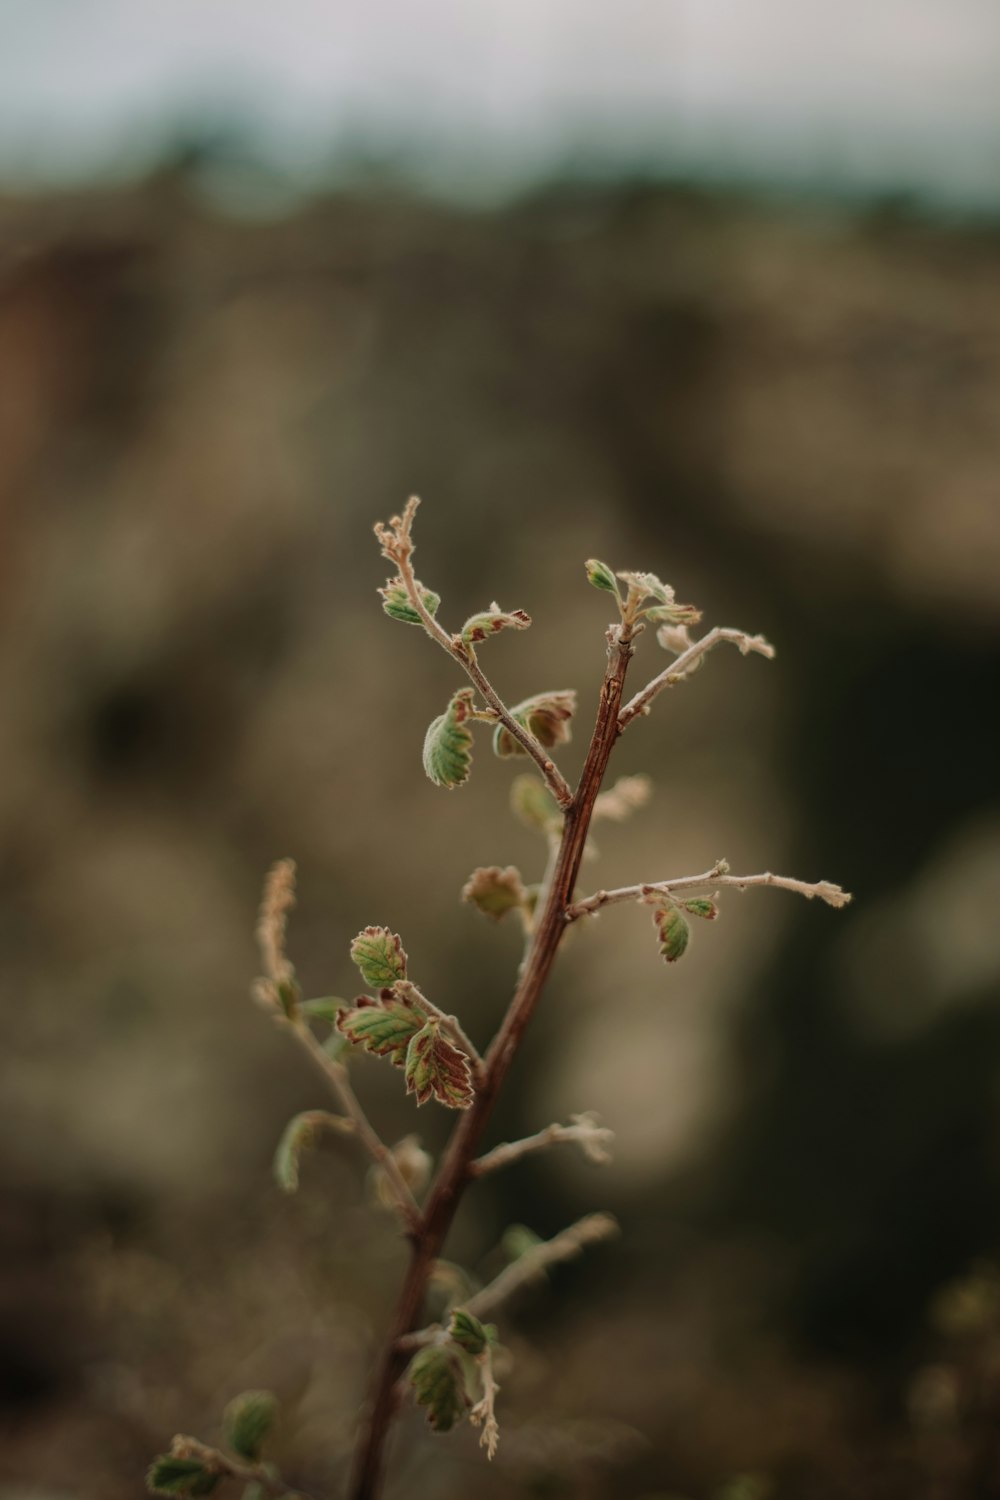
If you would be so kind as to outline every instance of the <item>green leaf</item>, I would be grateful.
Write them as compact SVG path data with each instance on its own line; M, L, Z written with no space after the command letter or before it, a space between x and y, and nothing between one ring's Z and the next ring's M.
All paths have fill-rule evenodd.
M686 900L680 904L686 913L707 920L714 920L718 917L719 909L714 899L697 897Z
M409 1043L424 1025L424 1017L413 1007L400 1000L364 1006L339 1012L337 1023L338 1030L353 1044L360 1045L376 1056L388 1056L395 1066L405 1066Z
M523 610L505 612L494 602L488 611L472 615L464 624L461 631L461 638L463 642L475 644L482 641L506 628L522 630L528 628L531 624L530 616Z
M514 706L510 711L512 716L527 729L544 748L550 749L571 739L570 721L576 708L576 693L572 689L538 694ZM495 730L493 744L494 751L501 759L528 754L503 723L499 723Z
M377 988L388 987L407 976L407 957L398 935L384 927L368 926L356 936L351 945L350 956L367 983Z
M273 1165L276 1180L283 1190L290 1193L298 1190L301 1152L307 1147L313 1144L323 1129L331 1128L342 1133L349 1133L353 1127L350 1121L324 1111L314 1110L300 1113L291 1119L283 1132L276 1150Z
M223 1418L223 1429L226 1443L237 1455L252 1461L259 1460L263 1444L273 1428L278 1417L278 1401L271 1392L260 1390L249 1390L235 1397L226 1407Z
M423 749L423 763L426 774L436 785L450 789L462 785L468 778L471 769L473 737L468 723L472 714L473 692L472 688L462 688L454 694L446 711L432 722L426 733Z
M647 598L652 597L660 606L671 606L674 601L674 591L669 585L665 585L655 574L648 572L619 571L616 576L627 584L631 601L636 604L640 604Z
M199 1496L210 1494L222 1478L221 1474L211 1472L201 1460L166 1454L156 1457L147 1472L146 1479L147 1488L155 1494Z
M610 592L620 599L620 594L613 570L605 563L597 559L588 559L585 565L588 582L597 589Z
M510 796L511 808L517 818L526 825L547 832L558 832L562 827L564 816L555 799L541 780L533 773L525 773L516 777L512 783Z
M409 1367L408 1375L417 1403L425 1408L429 1424L436 1432L447 1432L463 1418L470 1404L466 1392L462 1370L456 1353L444 1345L430 1345L417 1352Z
M383 599L383 611L392 618L410 624L423 625L423 621L409 598L402 577L387 580L386 585L378 590ZM418 594L426 610L432 617L436 616L441 596L417 582Z
M512 865L503 870L498 866L477 868L462 889L461 900L474 905L483 915L498 921L504 917L509 911L525 907L528 899L519 871Z
M336 1025L338 1011L345 1006L345 1001L337 997L320 997L302 1002L300 1009L307 1017L325 1022L332 1026Z
M690 928L678 906L671 902L658 906L654 911L654 921L660 941L660 953L666 962L673 962L679 959L687 949L690 936Z
M506 1229L501 1240L501 1247L502 1251L509 1261L515 1261L538 1245L542 1243L541 1237L528 1227L522 1224L512 1224Z
M415 1093L418 1106L433 1098L448 1108L463 1109L470 1107L474 1097L468 1057L440 1034L440 1021L435 1017L430 1017L411 1039L406 1053L405 1072L407 1091Z
M464 1309L459 1308L452 1311L448 1331L450 1339L471 1356L479 1356L490 1342L486 1327L473 1315Z

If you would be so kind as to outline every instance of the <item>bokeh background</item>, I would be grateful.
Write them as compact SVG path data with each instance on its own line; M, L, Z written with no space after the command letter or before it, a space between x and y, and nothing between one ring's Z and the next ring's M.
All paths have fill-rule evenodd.
M469 1432L434 1441L414 1414L401 1423L391 1496L905 1499L1000 1496L1000 804L997 799L1000 596L1000 22L989 0L808 6L783 0L411 6L37 1L0 7L0 934L4 1027L0 1148L0 1494L6 1500L138 1497L146 1464L177 1429L213 1438L224 1401L248 1385L275 1389L286 1414L273 1454L302 1487L333 1497L404 1253L350 1149L332 1143L310 1157L293 1199L272 1184L270 1156L290 1114L325 1102L321 1083L248 999L259 883L276 856L298 859L301 896L291 951L309 992L352 995L349 938L369 921L400 930L419 981L485 1042L510 995L519 941L457 902L472 867L513 861L535 879L544 851L506 812L512 768L481 747L470 785L445 795L422 776L421 737L456 683L445 656L380 612L373 522L420 492L419 567L452 623L494 598L532 613L534 628L483 649L505 696L574 686L582 702L566 770L578 769L602 667L606 608L582 578L586 556L659 572L713 621L767 633L777 662L720 653L621 742L616 770L652 774L655 798L632 825L601 828L586 885L668 877L713 862L840 880L858 899L841 914L772 891L733 895L676 969L660 964L648 913L623 907L573 933L491 1132L498 1141L593 1107L617 1133L614 1166L596 1170L565 1147L470 1192L450 1253L486 1278L511 1221L548 1235L595 1206L615 1211L624 1233L509 1310L499 1459L488 1469ZM435 1151L450 1122L431 1105L416 1118L392 1071L361 1061L358 1089L391 1140L416 1129ZM659 669L649 638L634 677Z

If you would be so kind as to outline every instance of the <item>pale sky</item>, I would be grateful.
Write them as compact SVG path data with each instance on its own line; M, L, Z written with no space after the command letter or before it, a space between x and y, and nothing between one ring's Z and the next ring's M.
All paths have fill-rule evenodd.
M424 146L432 176L471 170L484 161L517 177L571 157L615 162L640 155L667 168L711 162L762 173L845 175L860 185L912 186L1000 201L1000 0L748 0L253 0L0 0L0 179L73 177L92 170L133 170L179 124L231 117L251 126L272 158L294 176L309 178L351 135Z

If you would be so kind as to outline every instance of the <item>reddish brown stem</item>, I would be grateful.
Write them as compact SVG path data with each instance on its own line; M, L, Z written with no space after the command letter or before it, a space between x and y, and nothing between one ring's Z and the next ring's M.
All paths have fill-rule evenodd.
M471 1178L470 1167L497 1098L543 990L567 926L566 909L571 904L593 810L619 730L618 721L626 673L632 650L632 627L625 625L609 629L608 664L602 685L596 722L579 784L565 815L562 837L543 908L506 1016L484 1059L484 1072L473 1102L454 1129L424 1210L421 1228L412 1236L412 1257L376 1373L364 1429L359 1440L350 1494L351 1500L375 1500L381 1487L386 1442L397 1402L397 1383L407 1359L397 1344L418 1325L431 1268L439 1256L464 1190Z

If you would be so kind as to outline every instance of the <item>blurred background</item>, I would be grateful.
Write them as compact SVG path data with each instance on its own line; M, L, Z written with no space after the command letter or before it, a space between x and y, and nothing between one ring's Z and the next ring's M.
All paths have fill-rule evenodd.
M499 1458L488 1468L470 1432L434 1441L414 1413L401 1423L389 1495L727 1500L1000 1496L1000 744L1000 14L988 0L843 0L837 10L785 0L555 0L494 6L368 4L7 0L0 8L0 955L4 1012L0 1149L0 1494L6 1500L138 1497L146 1464L177 1429L215 1438L224 1401L250 1385L276 1390L286 1413L273 1453L296 1484L337 1495L360 1400L405 1257L355 1154L334 1142L309 1157L295 1198L273 1185L270 1158L288 1116L325 1103L322 1083L249 1000L258 889L272 860L294 855L301 882L291 952L309 994L355 994L347 944L366 922L400 930L417 980L485 1043L509 998L520 943L457 901L475 865L513 862L537 879L545 851L506 811L513 764L480 749L469 786L445 795L421 773L421 737L457 682L443 653L381 613L374 523L420 492L419 569L452 626L493 599L531 612L534 628L483 648L506 698L576 686L581 710L565 770L579 769L602 669L607 608L583 580L583 558L657 571L715 622L767 633L776 662L720 653L622 740L615 770L652 774L654 800L631 825L600 827L588 887L690 873L715 861L842 882L857 898L843 914L776 892L732 893L677 967L661 965L648 912L619 907L573 933L493 1125L495 1142L592 1107L617 1134L614 1166L594 1169L566 1146L471 1191L449 1251L485 1279L511 1221L547 1236L591 1208L611 1208L624 1233L509 1309ZM450 1122L432 1105L416 1116L392 1070L361 1060L357 1086L390 1140L415 1130L436 1151ZM666 660L647 637L634 669L636 687Z

